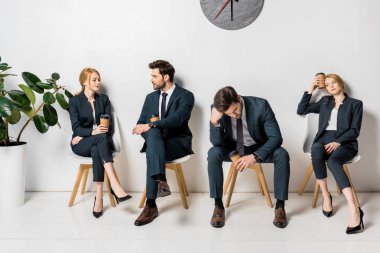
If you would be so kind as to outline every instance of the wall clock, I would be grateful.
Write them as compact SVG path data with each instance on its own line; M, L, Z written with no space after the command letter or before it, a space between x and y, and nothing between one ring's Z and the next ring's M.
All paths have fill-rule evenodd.
M210 22L219 27L224 29L231 30L235 30L243 28L247 26L253 22L259 15L261 11L263 6L264 0L200 0L201 7L204 14Z

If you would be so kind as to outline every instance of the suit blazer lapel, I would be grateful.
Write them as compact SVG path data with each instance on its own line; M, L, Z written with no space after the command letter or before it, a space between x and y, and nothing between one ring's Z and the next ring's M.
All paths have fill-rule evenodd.
M256 141L254 137L254 132L255 132L253 128L254 125L253 120L254 116L254 111L251 104L249 100L242 96L243 100L244 100L244 104L246 117L248 130L250 134L251 137Z
M173 85L176 85L176 86L171 96L170 97L167 108L166 107L165 115L163 116L164 118L167 114L170 108L170 107L173 103L173 102L176 98L181 92L181 88L179 86L175 84Z

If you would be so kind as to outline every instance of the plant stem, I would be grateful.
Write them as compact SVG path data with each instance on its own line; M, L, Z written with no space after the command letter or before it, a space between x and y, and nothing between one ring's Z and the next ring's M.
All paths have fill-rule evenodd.
M21 135L26 127L37 113L39 112L45 103L46 102L42 102L40 106L36 109L32 116L31 116L23 126L19 133L18 137L17 138L17 144L19 144ZM57 90L52 93L53 95L57 93L61 88L60 86Z

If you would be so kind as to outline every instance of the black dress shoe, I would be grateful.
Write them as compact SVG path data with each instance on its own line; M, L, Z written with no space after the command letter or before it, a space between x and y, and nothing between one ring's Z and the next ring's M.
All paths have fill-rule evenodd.
M152 208L147 205L145 205L143 210L139 217L136 219L134 225L139 226L145 225L153 221L158 215L158 210L156 205L154 208Z
M132 196L131 196L127 194L127 195L122 197L118 197L115 193L111 187L111 193L115 198L117 202L118 205L120 201L121 202L122 202L132 198Z
M331 211L327 211L323 210L323 202L322 204L322 210L324 215L329 218L330 217L331 217L333 213L333 209ZM330 193L329 192L329 196L332 208L333 208L332 200L332 197ZM324 199L323 200L324 202Z
M103 212L103 210L102 210L99 212L95 212L94 209L96 200L96 196L94 200L93 212L93 216L96 218L98 218L102 216ZM103 203L103 198L102 201Z
M215 206L212 217L210 223L213 227L218 228L220 228L224 226L225 224L225 210L224 208L220 208L216 206Z
M360 217L360 221L359 225L358 225L354 227L347 227L346 232L348 234L352 234L359 233L364 231L364 226L363 219L364 213L359 206Z

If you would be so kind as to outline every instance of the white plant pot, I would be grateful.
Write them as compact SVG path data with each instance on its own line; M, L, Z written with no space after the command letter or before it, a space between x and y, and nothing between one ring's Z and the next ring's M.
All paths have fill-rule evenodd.
M0 146L0 209L12 208L20 206L24 204L25 194L26 163L26 149L27 145L25 143L20 145L14 146Z

